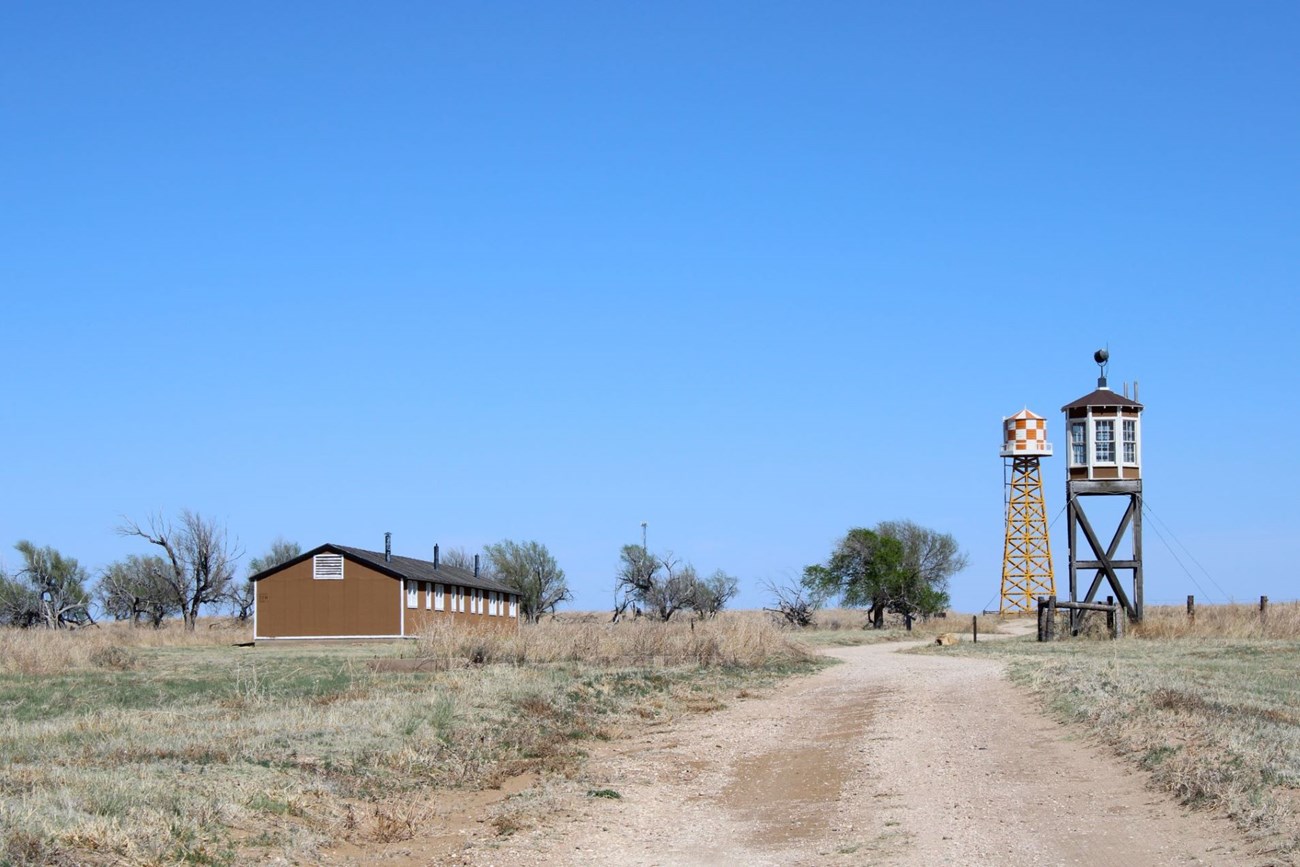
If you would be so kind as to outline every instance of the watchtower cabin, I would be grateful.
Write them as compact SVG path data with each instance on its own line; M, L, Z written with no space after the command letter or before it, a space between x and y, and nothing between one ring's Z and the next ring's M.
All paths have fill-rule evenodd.
M1000 613L1029 613L1038 597L1056 595L1039 459L1052 456L1052 446L1047 440L1046 419L1025 409L1003 420L1003 439L1000 453L1006 464L1006 528L1002 577Z
M1067 527L1070 551L1069 574L1071 601L1093 602L1104 580L1116 598L1125 608L1131 620L1140 621L1143 615L1141 425L1143 406L1136 399L1136 382L1133 399L1111 390L1107 384L1108 351L1100 350L1093 357L1101 369L1096 390L1062 407L1066 422L1069 441L1067 468ZM1125 510L1110 540L1104 547L1084 510L1084 498L1117 497L1125 499ZM1079 596L1079 573L1095 570L1084 594ZM1131 594L1124 586L1119 573L1132 573ZM1131 538L1131 550L1125 558L1119 551L1126 538ZM1081 530L1092 556L1081 551L1078 536Z
M254 587L254 640L307 639L392 639L414 637L433 622L446 621L470 629L517 629L521 598L516 589L480 575L476 559L474 571L440 563L436 544L432 561L392 555L387 536L384 553L328 543L250 577Z

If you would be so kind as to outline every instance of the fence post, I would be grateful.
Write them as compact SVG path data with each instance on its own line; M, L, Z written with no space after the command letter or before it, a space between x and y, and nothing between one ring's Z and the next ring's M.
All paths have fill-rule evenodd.
M1046 641L1054 641L1056 636L1056 607L1057 598L1054 594L1048 597L1047 610L1047 618Z
M1194 624L1195 616L1195 600L1194 595L1189 594L1187 597L1187 615L1189 624Z
M972 643L978 643L978 616L972 616Z
M1046 630L1047 602L1046 597L1039 596L1038 599L1038 628L1037 641L1042 642L1047 640Z
M1268 604L1269 600L1267 595L1260 597L1259 611L1261 623L1266 623L1268 612Z
M1113 596L1107 596L1106 601L1106 605L1111 606L1106 613L1106 622L1108 635L1114 639L1116 632L1116 610L1114 606L1114 600Z

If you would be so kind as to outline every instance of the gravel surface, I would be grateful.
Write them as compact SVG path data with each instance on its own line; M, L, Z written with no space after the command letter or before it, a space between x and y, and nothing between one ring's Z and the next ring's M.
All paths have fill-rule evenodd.
M1052 721L1006 680L998 662L948 655L899 653L900 645L872 645L828 651L843 663L757 696L735 697L724 710L682 717L608 746L589 761L580 779L547 783L533 790L531 827L500 838L482 823L454 850L408 841L399 852L371 853L374 863L685 865L745 864L1024 865L1259 865L1271 863L1250 853L1248 843L1227 821L1187 811L1145 785L1145 777L1062 724Z

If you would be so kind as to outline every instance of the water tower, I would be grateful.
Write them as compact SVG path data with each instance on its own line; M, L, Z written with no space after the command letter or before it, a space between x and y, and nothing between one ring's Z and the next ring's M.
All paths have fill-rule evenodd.
M1038 596L1055 596L1055 588L1039 460L1052 455L1052 447L1047 441L1045 419L1026 409L1003 420L1003 442L1000 454L1009 466L1006 488L1006 527L1001 592L1000 614L1027 613L1033 610Z
M1143 406L1135 400L1114 392L1107 385L1108 351L1103 349L1093 355L1100 368L1097 390L1062 407L1066 417L1069 445L1067 468L1067 521L1069 548L1070 601L1094 602L1103 580L1134 622L1143 618L1141 430L1139 421ZM1086 499L1119 498L1125 509L1107 544L1103 545L1083 506ZM1094 572L1085 593L1079 594L1079 572ZM1119 574L1132 572L1132 593L1127 592ZM1124 557L1119 551L1126 538L1131 538L1131 548ZM1080 531L1091 555L1080 548ZM1138 395L1135 381L1134 398Z

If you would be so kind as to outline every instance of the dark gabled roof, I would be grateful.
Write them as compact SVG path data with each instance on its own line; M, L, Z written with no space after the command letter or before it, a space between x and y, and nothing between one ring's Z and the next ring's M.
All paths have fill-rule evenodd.
M519 591L500 582L484 577L476 577L472 571L440 563L435 570L433 562L393 555L387 562L383 553L345 546L326 543L291 560L249 577L249 581L257 581L271 574L325 552L340 553L392 578L441 583L508 593L517 595Z
M1062 407L1061 411L1065 412L1071 409L1098 406L1136 408L1140 410L1144 408L1142 404L1114 392L1107 388L1101 388Z

